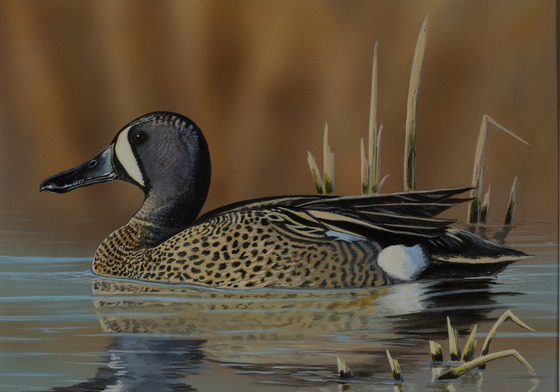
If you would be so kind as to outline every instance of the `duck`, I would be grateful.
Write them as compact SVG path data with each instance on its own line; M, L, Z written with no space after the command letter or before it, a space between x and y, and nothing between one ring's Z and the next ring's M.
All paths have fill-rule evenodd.
M78 188L119 179L139 187L144 192L144 202L128 223L108 235L95 252L91 270L99 276L165 283L181 283L225 289L274 288L362 288L377 287L434 276L477 276L497 273L513 262L531 256L486 240L468 231L452 227L453 220L436 217L439 213L470 199L459 196L471 188L451 188L355 196L300 195L267 197L233 203L199 215L203 207L210 187L211 167L209 148L202 131L192 120L178 113L157 111L142 116L125 125L106 148L93 158L74 168L49 177L40 184L40 191L65 193Z

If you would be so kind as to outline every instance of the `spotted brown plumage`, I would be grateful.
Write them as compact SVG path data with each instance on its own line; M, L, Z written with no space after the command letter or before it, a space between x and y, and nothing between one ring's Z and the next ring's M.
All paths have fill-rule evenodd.
M210 161L208 147L200 129L188 118L174 113L155 112L136 119L121 129L110 146L94 158L75 168L51 177L41 184L41 189L61 193L80 187L119 178L132 183L142 189L145 195L144 203L128 224L109 235L99 247L95 255L92 268L96 274L137 280L195 284L224 288L293 287L324 288L353 287L375 287L438 273L467 275L494 273L514 261L527 255L486 241L468 232L448 227L454 221L435 218L438 213L465 200L456 196L469 189L444 189L379 195L334 197L324 196L287 196L263 198L231 204L196 218L205 201L210 181Z
M327 236L310 238L287 227L287 219L281 210L262 211L248 210L219 215L199 225L192 226L154 247L146 249L144 244L148 241L148 233L143 225L135 220L111 234L100 246L94 258L93 271L98 274L151 281L196 283L216 287L244 288L297 286L329 288L342 287L361 287L386 285L392 281L375 263L378 249L365 240L352 243L344 241L335 241Z

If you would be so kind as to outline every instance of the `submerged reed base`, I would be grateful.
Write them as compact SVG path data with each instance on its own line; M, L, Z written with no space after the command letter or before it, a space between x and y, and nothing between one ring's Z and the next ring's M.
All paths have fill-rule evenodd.
M440 366L432 369L433 374L432 378L432 382L456 379L476 368L480 369L484 369L487 363L494 360L507 357L514 357L525 367L528 373L534 376L536 375L534 369L517 350L513 349L506 350L493 353L489 353L491 343L495 337L498 329L505 321L510 320L521 327L532 331L536 331L523 322L508 309L495 323L488 334L482 348L480 356L475 357L476 343L475 337L477 329L477 324L473 327L465 344L462 356L459 341L459 335L456 329L452 327L449 317L447 319L447 325L449 337L449 344L451 361L445 365L440 343L430 340L429 343L431 360L433 364L441 364ZM385 351L389 362L392 379L398 383L402 383L404 379L400 366L397 360L393 358L388 350ZM345 362L337 355L338 372L339 380L346 380L353 377L353 373Z
M498 329L507 319L524 328L534 332L534 330L523 322L508 309L496 322L488 334L479 357L475 358L476 342L475 337L477 325L473 327L464 348L462 357L459 348L459 336L456 330L452 328L449 318L447 319L450 343L449 341L451 362L459 364L444 372L442 367L435 375L437 380L442 380L455 379L475 368L484 369L487 362L497 359L512 356L519 360L531 375L535 375L533 368L516 350L507 350L489 354L490 345L494 338ZM432 346L437 343L430 342L430 350L432 353Z
M338 354L337 356L337 362L338 374L340 379L348 379L353 377L353 373L351 369L347 365L346 361L342 360Z

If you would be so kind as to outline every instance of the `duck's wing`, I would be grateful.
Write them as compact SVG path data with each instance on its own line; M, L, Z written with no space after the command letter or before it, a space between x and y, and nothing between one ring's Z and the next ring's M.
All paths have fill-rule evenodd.
M342 197L324 201L318 200L308 201L299 205L311 215L334 230L346 230L374 240L384 246L396 244L409 245L422 244L428 251L433 259L446 264L469 265L501 265L505 266L513 261L531 257L525 253L504 247L479 237L467 231L449 227L456 220L438 219L433 216L451 207L471 199L459 198L453 197L471 189L469 188L460 188L429 191L399 193L383 195L376 197Z
M468 232L449 227L455 220L435 218L437 214L451 207L469 200L469 198L454 197L471 189L470 187L360 196L288 196L257 199L232 204L207 213L199 218L196 223L201 223L218 215L230 212L255 209L270 212L275 218L276 223L303 239L314 240L321 237L332 236L347 240L360 239L373 241L383 247L394 245L414 246L421 243L435 261L448 265L463 266L467 264L495 265L504 266L515 260L530 257L521 252L500 246Z
M375 213L382 214L431 218L449 208L469 200L469 198L454 198L453 196L463 193L472 188L450 188L448 189L442 189L422 191L404 192L372 195L352 196L347 196L324 198L306 201L302 201L297 206L319 209L331 209L336 208L358 210L372 214Z
M383 245L387 245L396 243L407 244L421 243L441 236L445 229L456 220L434 218L438 213L469 199L452 197L468 190L470 188L444 189L427 191L407 192L378 195L340 197L302 202L297 206L333 230L351 233L371 239Z
M456 220L432 218L433 216L451 207L470 199L452 197L467 191L471 188L455 188L424 191L406 192L376 195L350 196L288 196L257 199L231 204L209 212L200 217L196 223L201 223L217 215L235 211L251 209L272 209L282 212L288 220L295 222L303 229L307 226L315 228L322 227L324 231L337 232L373 240L383 243L392 243L396 240L402 243L413 243L440 236L445 228Z

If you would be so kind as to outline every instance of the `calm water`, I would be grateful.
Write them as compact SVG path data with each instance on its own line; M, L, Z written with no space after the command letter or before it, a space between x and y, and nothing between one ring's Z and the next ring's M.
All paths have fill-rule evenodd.
M535 258L515 263L495 277L422 281L369 290L293 291L223 291L184 286L141 284L97 277L89 272L90 258L0 255L0 364L0 391L121 391L372 391L500 391L557 391L558 375L558 267L557 238L550 223L530 223L517 226L507 234L500 228L488 228L489 238L505 239L506 245L534 254ZM476 371L450 382L433 382L428 347L429 339L439 340L448 359L446 315L461 334L463 345L472 326L478 324L478 352L494 321L508 308L537 331L532 333L509 322L503 325L492 345L491 352L516 348L535 368L537 376L532 376L512 357L491 362L485 371ZM405 380L403 385L392 383L385 349L400 361ZM357 376L345 384L338 383L336 368L337 353L349 364Z

